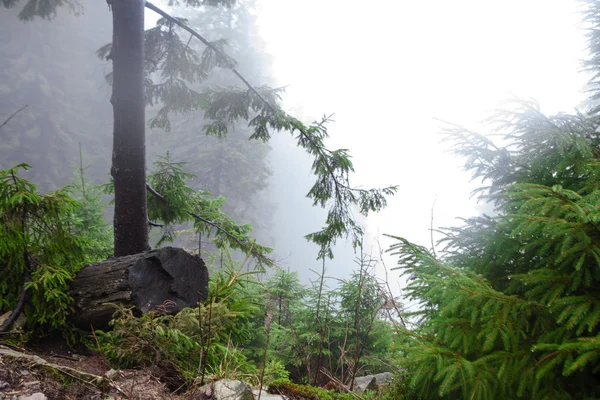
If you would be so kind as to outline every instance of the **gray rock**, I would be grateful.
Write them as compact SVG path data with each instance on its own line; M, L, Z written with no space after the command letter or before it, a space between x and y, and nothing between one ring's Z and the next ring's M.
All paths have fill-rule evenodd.
M119 372L113 369L111 369L105 373L105 377L111 380L117 379L119 376L120 375Z
M243 381L235 380L223 379L204 386L199 389L199 393L211 393L210 400L254 400L254 396L251 388L249 384Z
M378 391L382 385L392 380L393 373L385 372L378 374L355 378L354 385L354 390L360 393L363 393L368 390Z
M43 393L39 392L35 393L31 394L33 395L25 396L20 396L19 395L18 400L47 400L47 398Z
M24 326L25 326L27 321L25 316L22 312L13 323L11 327L11 331L17 331L22 330ZM11 310L1 315L0 316L0 325L2 325L11 315L13 311Z
M369 386L371 386L372 381L374 380L374 376L372 375L368 375L366 376L360 377L356 377L354 381L354 390L361 393L365 392Z
M10 316L12 314L12 310L9 310L9 311L1 315L0 316L0 325L4 323Z

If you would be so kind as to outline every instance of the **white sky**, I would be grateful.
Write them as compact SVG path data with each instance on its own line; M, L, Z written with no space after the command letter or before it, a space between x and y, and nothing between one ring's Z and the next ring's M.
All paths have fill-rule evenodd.
M385 0L373 2L346 0L262 0L259 15L261 34L268 43L267 51L274 59L273 71L279 85L289 85L285 106L289 112L308 122L335 111L335 124L330 126L331 147L350 148L357 171L355 182L368 187L398 183L400 190L384 212L369 218L368 224L371 235L386 233L402 236L428 247L431 205L436 198L434 227L450 226L458 216L467 217L477 213L474 200L469 200L469 177L462 169L462 161L446 153L438 135L440 124L433 117L476 128L502 101L514 96L537 99L545 112L571 111L584 98L583 87L587 78L580 71L580 60L585 57L585 37L581 28L580 3L574 0L506 0L501 2L486 0L441 0L419 1Z

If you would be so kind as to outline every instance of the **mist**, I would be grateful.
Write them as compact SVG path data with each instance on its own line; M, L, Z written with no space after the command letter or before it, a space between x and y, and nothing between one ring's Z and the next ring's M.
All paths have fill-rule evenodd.
M185 17L211 40L230 38L226 51L239 60L239 69L256 85L286 86L282 108L306 123L334 113L328 145L332 148L350 148L356 172L352 178L356 186L367 188L398 184L400 192L389 200L387 209L362 221L366 229L365 252L379 253L379 239L384 251L390 243L381 234L399 235L428 247L440 237L429 230L460 223L455 219L493 211L470 197L469 175L462 171L462 161L449 154L438 133L446 121L486 131L482 120L510 95L537 99L545 112L565 111L585 98L583 91L587 78L576 61L584 56L584 31L580 28L577 2L509 1L493 5L474 1L412 3L385 1L376 7L359 2L262 0L256 3L240 1L234 18L225 8L195 12L182 8L171 8L172 15ZM110 72L110 63L95 56L96 49L112 40L110 11L104 2L85 2L83 13L77 17L62 8L54 21L19 22L15 10L0 9L0 49L0 120L27 103L28 107L1 130L0 162L3 169L25 161L34 167L27 176L45 192L69 184L79 157L77 144L82 143L90 178L94 183L107 182L111 155L112 115L105 75ZM281 268L299 272L303 282L309 282L321 268L317 246L306 241L303 236L322 228L327 214L305 197L312 184L311 161L287 133L277 132L268 144L247 144L248 127L236 126L228 139L208 138L203 133L203 114L173 115L171 131L147 130L148 170L159 156L171 151L178 160L190 162L197 189L206 189L230 199L227 208L240 222L254 224L258 239L274 249ZM327 263L327 276L346 278L354 267L354 248L341 238L334 250L335 258ZM220 70L201 87L241 85L228 70ZM218 160L224 160L223 179L216 182L207 172ZM147 30L158 18L147 10ZM151 119L158 109L148 108L146 118ZM243 184L234 179L249 170ZM262 177L248 186L251 175ZM230 155L214 155L235 148ZM396 261L387 257L388 268ZM239 145L227 146L230 139Z

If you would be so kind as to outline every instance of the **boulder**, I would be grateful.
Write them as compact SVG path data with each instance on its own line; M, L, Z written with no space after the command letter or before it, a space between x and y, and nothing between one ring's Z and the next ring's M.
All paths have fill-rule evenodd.
M254 400L254 394L249 384L245 382L238 380L223 379L203 386L195 393L201 396L196 398L207 398L211 400Z
M393 374L388 372L382 373L360 377L355 378L354 383L354 390L360 393L363 393L368 390L371 391L379 391L380 387L384 384L392 380Z

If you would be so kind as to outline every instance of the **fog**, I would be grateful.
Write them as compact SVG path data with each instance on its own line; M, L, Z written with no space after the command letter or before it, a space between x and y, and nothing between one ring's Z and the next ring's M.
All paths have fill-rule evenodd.
M440 142L441 120L463 125L483 133L490 131L483 122L503 102L513 97L534 98L546 113L570 111L586 97L584 91L588 77L581 72L580 60L585 56L585 33L581 26L581 4L576 1L508 1L492 3L472 0L416 2L383 1L372 7L362 2L306 0L298 1L262 0L261 31L268 44L267 50L274 55L274 71L279 83L289 85L287 103L290 111L300 113L310 120L335 111L335 122L331 128L331 146L351 148L356 169L355 183L367 187L399 184L399 192L384 211L367 219L369 246L377 253L377 246L373 239L384 233L402 236L429 248L432 207L434 228L457 225L456 217L469 217L491 209L471 198L470 193L480 182L469 183L470 176L462 170L462 160L447 153L447 145ZM396 262L393 258L385 258L388 268ZM391 240L381 239L384 249Z
M335 122L330 125L330 148L350 148L356 170L354 185L367 188L399 184L399 193L390 199L386 210L363 221L367 230L366 251L378 252L377 240L384 233L402 236L427 247L431 242L432 207L434 228L453 225L458 217L468 217L484 210L469 194L475 185L462 170L460 160L447 153L438 133L443 120L485 130L482 121L504 100L512 96L537 99L545 112L569 111L586 97L583 92L587 78L580 70L579 59L584 58L584 35L577 1L508 1L492 3L472 0L416 2L383 1L375 4L337 0L260 0L249 15L247 24L255 24L246 39L239 35L234 53L239 55L240 69L256 85L288 86L282 107L289 113L307 123L333 113ZM29 176L44 190L53 190L69 182L72 175L71 163L78 161L77 144L83 142L93 181L105 181L109 170L112 127L109 89L103 77L111 65L95 56L96 48L111 41L111 16L105 3L85 2L83 15L76 17L61 9L55 21L18 22L15 10L0 9L0 121L26 103L30 106L0 132L0 167L8 168L21 161L35 166ZM322 267L316 259L318 248L304 239L304 235L322 228L327 212L317 208L305 196L312 184L311 161L296 145L288 133L280 132L271 140L267 163L271 173L267 187L254 197L255 211L242 217L258 221L258 237L275 248L281 267L299 272L305 283ZM187 126L186 137L149 131L150 162L167 149L183 155L183 148L199 148L209 142L192 126L202 123L201 115L177 116L181 126ZM342 279L352 271L354 255L351 246L340 239L326 275ZM201 19L203 14L181 8L169 8L173 15ZM215 82L232 85L237 78L222 70ZM147 29L158 19L147 9ZM195 162L194 153L187 153L185 161ZM381 238L384 250L391 242ZM388 268L396 261L387 257Z

